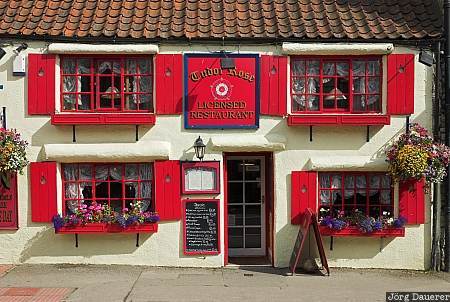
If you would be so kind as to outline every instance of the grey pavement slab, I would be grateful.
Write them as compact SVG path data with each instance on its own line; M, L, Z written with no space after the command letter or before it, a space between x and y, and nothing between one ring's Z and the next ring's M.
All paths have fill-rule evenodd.
M0 287L67 287L76 289L65 301L84 301L159 302L180 301L184 302L225 301L229 302L238 301L328 301L385 301L385 291L450 291L450 278L448 273L431 273L408 271L331 269L331 276L297 274L291 277L286 269L276 269L264 267L204 269L192 268L164 268L137 266L104 265L19 265L0 278Z

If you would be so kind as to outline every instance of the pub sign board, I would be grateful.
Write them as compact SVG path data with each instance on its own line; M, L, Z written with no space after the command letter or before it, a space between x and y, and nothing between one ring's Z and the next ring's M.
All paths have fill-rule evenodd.
M10 180L9 187L7 187L0 181L0 230L14 230L18 229L18 222L17 189L17 174L13 172L10 176Z
M259 56L255 54L221 54L186 54L184 58L185 72L185 129L195 129L254 128L259 128ZM233 59L235 63L235 68L227 69L221 67L221 59Z

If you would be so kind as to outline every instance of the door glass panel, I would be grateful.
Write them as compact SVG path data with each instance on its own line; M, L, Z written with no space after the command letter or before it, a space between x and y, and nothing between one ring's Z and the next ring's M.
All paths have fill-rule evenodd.
M245 203L260 203L261 201L261 187L260 183L259 183L253 182L255 183L245 183Z
M243 180L243 170L242 161L238 160L229 160L227 163L227 174L228 180Z
M243 229L241 228L229 228L228 231L228 244L229 248L242 248L244 247L243 242Z
M262 197L264 185L264 162L259 158L254 158L250 159L248 157L240 159L231 159L227 161L227 171L228 179L227 183L228 221L228 245L230 256L238 256L265 255L265 236L264 207L262 203Z
M261 246L261 228L246 228L245 231L245 247L248 248L260 248Z
M243 225L243 206L239 205L232 205L228 207L228 224L231 226L239 226Z
M259 205L251 205L245 207L245 225L261 225L261 206Z
M247 160L244 162L245 168L245 180L260 180L261 174L260 160Z
M238 183L228 183L228 202L229 204L238 203L243 203L243 189L244 183L240 182Z

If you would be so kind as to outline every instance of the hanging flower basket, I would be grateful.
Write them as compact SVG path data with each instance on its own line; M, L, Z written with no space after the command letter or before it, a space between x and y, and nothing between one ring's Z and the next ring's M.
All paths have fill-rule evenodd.
M395 181L404 181L425 179L428 186L432 183L441 182L447 174L446 169L450 161L450 148L441 143L435 142L426 129L417 124L411 124L409 133L402 134L394 144L388 149L386 153L389 166L389 173Z
M11 174L19 172L21 174L23 173L23 169L28 165L28 161L26 157L26 148L29 144L24 140L22 139L19 133L17 133L15 129L6 129L0 128L0 180L1 184L7 188L10 188L10 184Z

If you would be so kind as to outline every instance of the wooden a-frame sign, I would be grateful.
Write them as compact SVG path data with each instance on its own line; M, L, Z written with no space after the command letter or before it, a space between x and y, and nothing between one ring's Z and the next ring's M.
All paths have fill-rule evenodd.
M316 215L310 208L307 208L303 216L302 222L299 229L298 235L295 242L293 251L290 259L289 266L292 275L295 275L295 271L297 267L304 245L307 236L311 225L312 224L314 231L316 242L319 252L322 265L326 270L329 277L330 271L328 265L326 256L324 250L322 240L320 233Z

